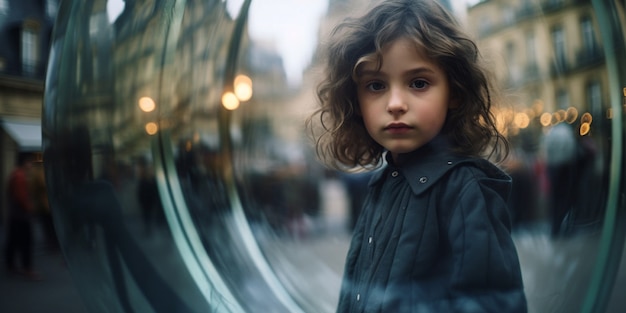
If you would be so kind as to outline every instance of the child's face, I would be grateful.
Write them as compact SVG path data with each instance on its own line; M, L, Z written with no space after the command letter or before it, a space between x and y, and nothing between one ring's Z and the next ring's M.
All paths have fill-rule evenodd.
M361 112L367 131L374 140L388 150L394 158L399 154L414 151L432 140L442 129L450 102L448 81L444 72L436 63L431 60L409 40L401 38L388 44L382 52L382 67L377 71L375 62L366 62L362 64L357 77L357 94Z

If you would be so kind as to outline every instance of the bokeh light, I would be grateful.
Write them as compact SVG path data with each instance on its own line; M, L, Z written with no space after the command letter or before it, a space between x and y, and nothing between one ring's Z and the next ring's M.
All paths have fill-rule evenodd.
M144 112L152 112L156 107L156 105L153 99L149 97L141 97L138 102L139 108Z
M516 113L514 119L514 124L519 128L526 128L528 127L530 123L530 119L528 115L525 113Z
M580 125L580 127L579 132L580 136L584 136L588 134L590 132L591 128L590 123L586 122L585 122Z
M540 120L541 124L545 127L549 126L552 120L552 114L546 112L542 114L541 113Z
M235 78L234 83L235 94L238 99L242 102L248 101L252 98L253 90L252 85L252 81L247 75L240 74Z
M156 134L158 131L158 126L157 124L153 122L150 122L145 125L145 129L147 134L152 135Z
M240 101L238 97L232 92L227 92L223 94L222 99L222 105L228 110L235 110L239 107L240 103Z
M577 120L578 116L578 111L577 109L573 107L569 107L566 111L566 115L565 119L567 123L571 124L575 122Z

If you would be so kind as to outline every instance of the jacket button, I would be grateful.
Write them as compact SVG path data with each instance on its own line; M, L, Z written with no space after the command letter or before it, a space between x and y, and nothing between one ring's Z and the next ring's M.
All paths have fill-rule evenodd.
M369 237L368 239L368 243L371 244L373 240L373 237Z
M397 177L398 175L398 171L394 171L391 173L392 177Z
M420 177L419 182L423 184L424 183L426 183L428 179L426 178L428 177L423 176L425 177Z
M448 161L447 163L448 165L452 165L453 162L452 161Z
M360 294L359 292L356 296L356 301L360 301Z

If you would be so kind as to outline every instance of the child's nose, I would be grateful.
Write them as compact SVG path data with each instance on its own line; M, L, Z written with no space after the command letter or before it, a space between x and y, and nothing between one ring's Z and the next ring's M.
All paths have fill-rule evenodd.
M396 90L392 89L390 93L390 94L387 106L387 111L392 114L402 113L406 112L408 108L404 94L401 90Z

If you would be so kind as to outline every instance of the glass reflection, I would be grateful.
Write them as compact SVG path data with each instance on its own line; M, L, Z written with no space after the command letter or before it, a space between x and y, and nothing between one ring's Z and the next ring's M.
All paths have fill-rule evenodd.
M319 77L315 53L337 21L370 5L357 0L311 1L304 9L289 1L154 0L138 1L62 1L51 50L43 118L46 176L57 229L68 264L90 312L189 312L220 311L334 312L351 226L358 213L359 189L369 174L345 174L328 171L319 165L304 131L304 119L317 103L313 92ZM503 166L515 181L510 204L530 312L578 311L583 305L594 274L593 269L603 243L601 234L611 189L621 184L611 179L612 165L622 152L612 150L623 112L612 105L611 83L624 77L612 77L604 31L595 7L590 1L572 0L448 2L477 39L503 88L496 114L500 127L513 144L513 153ZM613 296L607 310L623 307L624 300ZM610 11L624 17L623 2ZM250 79L241 85L234 81L240 74Z

